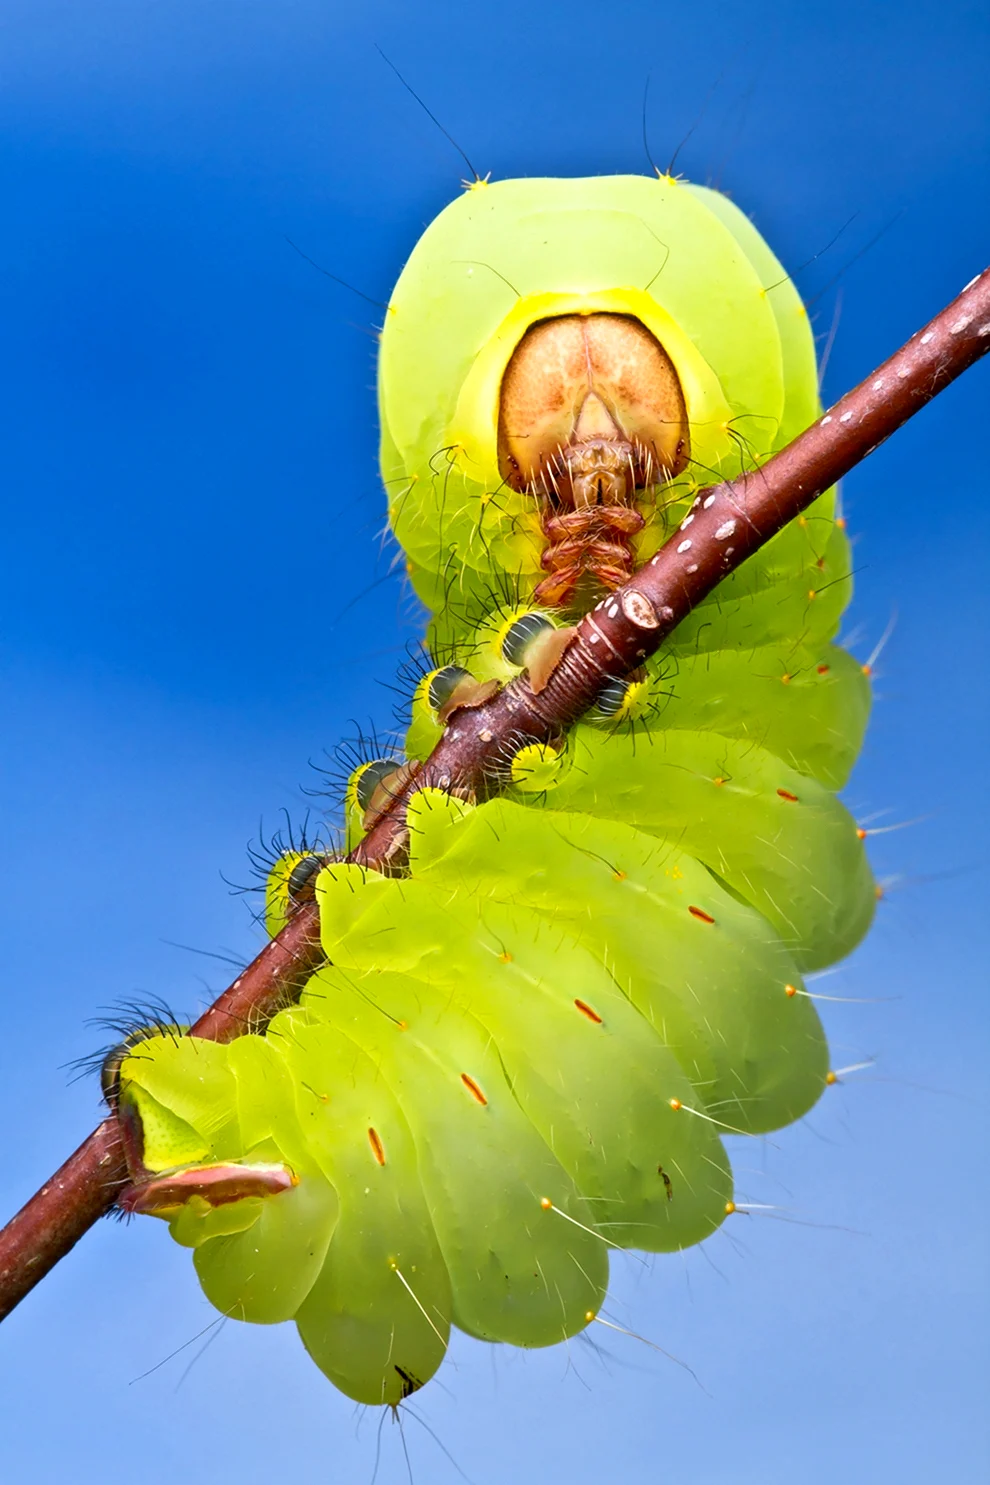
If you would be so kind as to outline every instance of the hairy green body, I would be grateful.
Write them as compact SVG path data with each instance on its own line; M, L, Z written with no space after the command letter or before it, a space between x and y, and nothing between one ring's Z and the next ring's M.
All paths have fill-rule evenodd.
M828 1080L826 1039L800 976L844 956L866 932L876 898L859 831L837 797L860 747L870 702L864 672L832 641L851 591L847 545L831 492L726 580L623 691L609 692L560 745L505 759L504 796L481 803L426 790L411 797L409 874L400 879L331 861L315 879L326 965L264 1034L221 1045L160 1037L143 1042L120 1066L120 1104L143 1138L138 1185L179 1174L158 1212L190 1248L205 1292L224 1313L263 1324L293 1318L312 1357L337 1386L364 1403L398 1403L440 1366L451 1324L488 1341L547 1346L583 1329L604 1302L610 1247L672 1252L708 1237L732 1210L732 1179L720 1134L772 1131L806 1114ZM647 559L678 526L687 535L697 490L759 462L810 423L818 410L815 358L806 316L792 283L748 220L723 196L679 181L619 178L478 183L434 221L414 251L389 304L380 356L382 466L393 528L432 620L430 641L438 661L414 694L406 757L424 758L443 731L456 685L503 683L528 665L581 598L584 569L558 604L541 601L548 538L583 515L507 476L502 388L523 337L547 322L610 315L645 328L674 368L687 417L675 467L599 513L589 546L606 551L612 521L636 563ZM296 854L275 865L266 903L272 933L285 922ZM356 776L346 801L351 846L369 819L368 798ZM236 1172L218 1202L199 1177L217 1165Z

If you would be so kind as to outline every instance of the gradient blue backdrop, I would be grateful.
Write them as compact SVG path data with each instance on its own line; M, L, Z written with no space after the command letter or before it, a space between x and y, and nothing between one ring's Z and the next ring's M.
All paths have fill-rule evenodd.
M259 935L219 875L245 879L245 842L284 805L298 815L309 760L368 717L388 724L391 675L416 616L381 551L373 389L376 310L307 267L284 239L382 300L421 228L456 192L465 166L375 53L380 42L483 171L499 176L646 170L640 111L648 73L651 149L695 179L718 179L752 215L793 271L841 237L797 276L825 337L842 305L825 387L833 397L866 373L982 267L987 249L987 17L978 3L657 4L503 0L482 4L248 0L4 0L0 7L0 382L3 960L0 1202L12 1211L84 1135L100 1112L92 1081L69 1086L62 1065L101 1042L85 1020L117 996L157 992L191 1013L225 983L224 966L169 943L250 955ZM736 1220L702 1252L615 1267L614 1314L691 1364L708 1393L656 1352L612 1334L531 1356L464 1342L415 1408L477 1484L646 1480L706 1485L981 1479L987 1455L977 1416L986 1376L986 646L988 376L980 367L877 453L845 486L859 574L851 643L863 659L898 615L878 669L876 718L848 799L859 815L920 824L874 839L874 862L892 885L868 944L819 990L876 1002L825 1007L838 1065L877 1058L774 1143L734 1150L746 1194L784 1210ZM371 1481L378 1425L332 1390L304 1357L293 1330L226 1326L186 1376L199 1342L142 1378L211 1320L187 1260L158 1223L100 1224L0 1332L0 1477L48 1481ZM412 1417L404 1428L417 1482L456 1480L453 1465ZM383 1429L380 1485L407 1478L397 1428Z

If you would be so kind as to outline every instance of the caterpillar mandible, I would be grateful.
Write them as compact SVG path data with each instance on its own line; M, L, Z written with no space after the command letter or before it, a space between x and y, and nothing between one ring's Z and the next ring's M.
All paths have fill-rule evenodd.
M826 1038L801 976L846 954L868 929L876 897L859 830L836 796L858 755L869 708L868 678L833 639L851 590L847 541L830 492L721 585L629 681L608 683L591 712L553 746L521 748L502 759L497 798L460 798L432 788L411 796L407 869L390 877L324 854L294 851L275 864L267 889L268 928L276 933L300 895L316 893L327 964L265 1032L224 1046L159 1033L125 1050L107 1081L126 1136L132 1179L121 1204L166 1218L219 1311L263 1324L293 1318L312 1359L339 1388L360 1402L396 1405L437 1372L452 1327L517 1347L549 1345L583 1330L603 1306L610 1249L672 1252L706 1239L733 1210L733 1181L720 1135L765 1133L803 1116L829 1080ZM570 620L608 595L676 529L687 553L699 490L762 461L814 418L819 404L812 338L797 291L751 224L724 196L668 177L477 182L427 228L388 302L380 349L381 462L392 527L430 617L428 665L414 693L404 755L364 761L346 786L346 847L352 848L407 769L505 681L527 669L534 688L553 667Z

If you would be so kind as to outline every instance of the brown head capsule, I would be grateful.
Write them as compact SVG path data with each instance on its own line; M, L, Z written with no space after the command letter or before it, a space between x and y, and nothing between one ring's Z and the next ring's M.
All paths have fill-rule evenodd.
M633 316L600 313L562 316L533 324L516 348L503 377L499 410L498 451L500 472L511 488L533 494L543 501L543 529L549 543L542 559L548 575L536 589L537 600L559 606L567 604L586 573L598 588L614 589L628 578L633 563L628 539L643 527L643 517L632 507L636 491L675 476L685 467L689 454L687 415L679 380L669 357L652 334Z

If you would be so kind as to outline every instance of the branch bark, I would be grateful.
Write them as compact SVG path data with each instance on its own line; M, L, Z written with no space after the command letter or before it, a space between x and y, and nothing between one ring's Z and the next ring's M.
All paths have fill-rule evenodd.
M690 517L652 560L580 621L562 658L538 695L521 676L483 706L456 711L434 753L395 795L351 857L364 866L395 870L404 853L406 803L411 792L428 785L491 794L504 770L506 757L525 742L550 742L592 705L606 677L626 675L652 653L672 630L729 573L990 349L990 272L988 268L887 361L761 469L700 493ZM114 1118L106 1119L0 1233L0 1320L7 1314L112 1205L128 1174ZM298 995L307 977L322 961L317 906L308 902L192 1027L189 1034L223 1042L261 1028L276 1010Z

